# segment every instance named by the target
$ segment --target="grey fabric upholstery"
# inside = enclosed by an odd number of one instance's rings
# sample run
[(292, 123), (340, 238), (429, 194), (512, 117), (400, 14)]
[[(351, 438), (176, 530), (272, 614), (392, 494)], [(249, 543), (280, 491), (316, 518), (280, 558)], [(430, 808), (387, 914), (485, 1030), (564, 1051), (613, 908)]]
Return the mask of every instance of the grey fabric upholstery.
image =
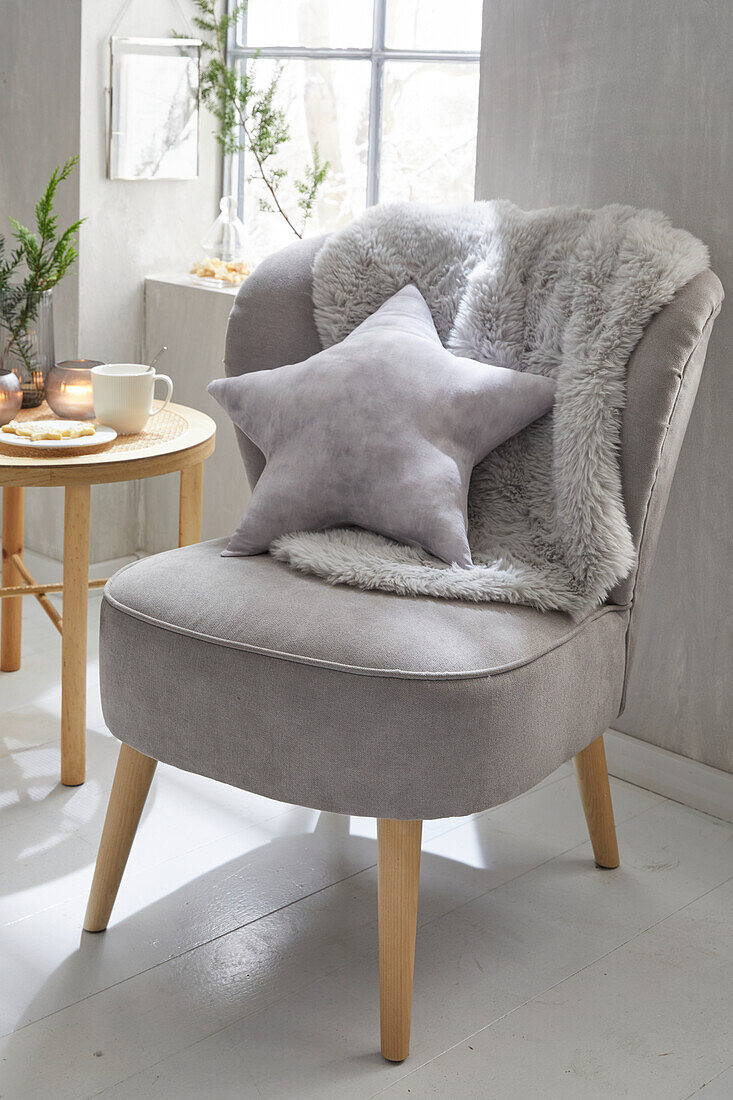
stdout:
[[(266, 795), (322, 809), (374, 816), (427, 818), (468, 814), (521, 793), (600, 735), (618, 713), (623, 692), (629, 612), (648, 574), (675, 464), (694, 397), (711, 324), (723, 298), (719, 280), (708, 271), (691, 281), (650, 324), (630, 363), (621, 459), (628, 518), (641, 557), (636, 572), (611, 595), (615, 601), (576, 627), (562, 613), (542, 614), (528, 608), (411, 598), (324, 584), (266, 558), (219, 559), (220, 541), (171, 552), (132, 565), (109, 582), (103, 606), (100, 661), (105, 719), (116, 736), (150, 756)], [(320, 350), (310, 303), (311, 263), (321, 239), (293, 245), (261, 265), (239, 293), (229, 326), (225, 366), (229, 375), (296, 362)], [(254, 485), (262, 469), (262, 453), (239, 437), (249, 477)]]
[(640, 551), (638, 568), (612, 591), (610, 598), (615, 603), (629, 603), (641, 579), (641, 574), (650, 568), (679, 453), (696, 393), (714, 320), (720, 310), (723, 298), (723, 288), (717, 276), (709, 270), (697, 276), (679, 291), (672, 303), (652, 319), (628, 363), (626, 404), (621, 429), (621, 467), (625, 506), (634, 541)]
[(221, 558), (223, 539), (151, 557), (120, 571), (107, 586), (103, 608), (100, 662), (105, 719), (115, 735), (150, 756), (279, 799), (338, 812), (387, 817), (428, 818), (467, 814), (520, 794), (603, 731), (618, 709), (623, 673), (626, 612), (606, 607), (579, 626), (561, 613), (543, 614), (532, 609), (397, 596), (342, 586), (330, 587), (267, 557)]
[(633, 655), (638, 619), (636, 609), (650, 573), (677, 462), (696, 395), (714, 321), (720, 310), (724, 295), (720, 280), (711, 270), (697, 276), (678, 293), (673, 302), (652, 319), (629, 362), (627, 377), (627, 397), (621, 433), (621, 458), (622, 480), (627, 516), (638, 551), (637, 568), (610, 593), (609, 599), (615, 603), (631, 605), (624, 692)]
[[(326, 237), (319, 236), (292, 244), (263, 261), (243, 284), (238, 293), (228, 323), (225, 351), (226, 374), (231, 377), (255, 370), (271, 369), (305, 359), (322, 350), (313, 315), (312, 293), (312, 262)], [(236, 434), (250, 485), (253, 489), (264, 467), (264, 456), (257, 446), (236, 427)]]

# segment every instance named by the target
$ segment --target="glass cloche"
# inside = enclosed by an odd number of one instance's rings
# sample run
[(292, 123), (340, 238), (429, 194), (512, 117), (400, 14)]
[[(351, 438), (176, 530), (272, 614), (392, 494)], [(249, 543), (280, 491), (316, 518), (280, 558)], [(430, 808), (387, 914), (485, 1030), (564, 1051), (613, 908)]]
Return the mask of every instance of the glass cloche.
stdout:
[(237, 213), (237, 200), (232, 196), (225, 196), (220, 201), (220, 213), (203, 239), (202, 245), (206, 258), (192, 265), (190, 273), (194, 281), (211, 286), (239, 285), (250, 273), (250, 266), (244, 262), (245, 252), (245, 228)]

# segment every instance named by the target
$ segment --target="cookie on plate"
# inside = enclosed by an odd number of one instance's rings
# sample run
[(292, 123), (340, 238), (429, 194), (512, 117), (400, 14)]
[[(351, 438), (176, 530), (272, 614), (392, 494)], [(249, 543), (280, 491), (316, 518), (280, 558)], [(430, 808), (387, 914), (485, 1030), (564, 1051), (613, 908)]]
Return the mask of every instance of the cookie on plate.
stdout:
[(21, 421), (13, 420), (2, 427), (2, 431), (8, 433), (27, 438), (32, 441), (40, 440), (71, 439), (94, 434), (95, 428), (88, 423), (76, 421), (55, 420)]

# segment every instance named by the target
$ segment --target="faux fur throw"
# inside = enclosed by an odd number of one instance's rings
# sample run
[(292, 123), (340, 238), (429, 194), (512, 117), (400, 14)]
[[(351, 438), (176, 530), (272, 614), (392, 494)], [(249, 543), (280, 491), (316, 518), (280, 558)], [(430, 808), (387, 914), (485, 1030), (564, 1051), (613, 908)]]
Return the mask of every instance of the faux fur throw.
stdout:
[(520, 370), (552, 375), (557, 383), (555, 410), (494, 451), (474, 469), (469, 496), (469, 539), (474, 565), (469, 569), (447, 566), (425, 553), (363, 530), (346, 528), (288, 534), (273, 544), (272, 554), (296, 568), (329, 581), (402, 594), (528, 604), (542, 610), (561, 609), (578, 620), (590, 612), (633, 567), (635, 552), (624, 511), (618, 457), (620, 420), (624, 401), (626, 364), (649, 319), (672, 299), (677, 290), (709, 265), (706, 247), (656, 212), (615, 205), (596, 210), (557, 208), (526, 212), (503, 200), (448, 207), (397, 204), (372, 208), (347, 228), (330, 236), (315, 259), (313, 296), (317, 328), (324, 347), (341, 340), (403, 285), (415, 283), (430, 307), (441, 341), (455, 354)]

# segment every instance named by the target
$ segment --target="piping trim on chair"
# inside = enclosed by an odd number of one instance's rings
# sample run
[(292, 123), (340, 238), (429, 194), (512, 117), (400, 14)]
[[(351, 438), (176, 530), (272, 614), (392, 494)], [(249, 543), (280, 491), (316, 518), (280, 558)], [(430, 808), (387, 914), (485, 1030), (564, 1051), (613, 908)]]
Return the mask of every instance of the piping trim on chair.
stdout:
[(421, 680), (458, 680), (482, 678), (501, 675), (532, 663), (574, 638), (584, 627), (609, 613), (625, 613), (629, 607), (613, 604), (604, 605), (580, 623), (572, 624), (571, 628), (558, 639), (540, 649), (530, 656), (516, 661), (490, 667), (441, 673), (399, 669), (387, 669), (347, 664), (313, 657), (303, 654), (281, 651), (211, 635), (169, 623), (127, 606), (110, 594), (109, 583), (104, 593), (104, 600), (117, 611), (156, 627), (201, 641), (277, 659), (316, 666), (356, 675), (375, 676)]

